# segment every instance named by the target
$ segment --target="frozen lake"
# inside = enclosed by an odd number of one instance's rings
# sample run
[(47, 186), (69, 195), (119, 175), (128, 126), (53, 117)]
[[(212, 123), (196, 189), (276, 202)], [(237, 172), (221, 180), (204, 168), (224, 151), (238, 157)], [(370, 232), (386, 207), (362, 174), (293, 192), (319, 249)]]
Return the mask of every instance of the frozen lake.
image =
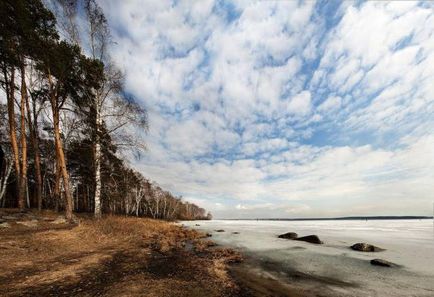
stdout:
[[(212, 233), (212, 238), (216, 243), (238, 249), (257, 261), (258, 265), (251, 269), (259, 269), (266, 273), (283, 281), (294, 283), (303, 282), (290, 277), (295, 271), (314, 277), (331, 279), (325, 286), (337, 296), (434, 296), (434, 231), (433, 220), (377, 220), (361, 221), (357, 220), (317, 221), (260, 221), (214, 220), (210, 221), (182, 222), (185, 226)], [(317, 245), (303, 242), (276, 238), (278, 234), (295, 231), (299, 237), (313, 234), (318, 235), (325, 244)], [(364, 242), (376, 245), (387, 250), (377, 253), (366, 253), (354, 251), (349, 248), (353, 243)], [(372, 266), (369, 261), (375, 258), (380, 258), (398, 264), (400, 268), (387, 268)], [(342, 281), (343, 285), (333, 285), (334, 280)], [(214, 232), (218, 229), (224, 229), (226, 232)], [(310, 281), (307, 285), (318, 286)]]

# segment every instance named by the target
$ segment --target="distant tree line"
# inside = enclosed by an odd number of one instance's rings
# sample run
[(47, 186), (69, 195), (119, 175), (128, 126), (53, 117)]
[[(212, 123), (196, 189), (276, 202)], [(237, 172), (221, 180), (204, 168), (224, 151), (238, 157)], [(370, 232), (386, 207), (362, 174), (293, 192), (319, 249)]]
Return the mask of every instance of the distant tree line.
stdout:
[[(119, 154), (119, 150), (127, 148), (136, 151), (144, 148), (144, 142), (131, 131), (139, 129), (145, 132), (148, 127), (147, 112), (124, 90), (124, 76), (112, 61), (107, 49), (111, 42), (111, 38), (107, 22), (101, 9), (95, 0), (53, 0), (49, 9), (39, 0), (0, 0), (0, 207), (10, 207), (64, 210), (67, 220), (73, 220), (73, 212), (93, 212), (98, 219), (104, 213), (144, 216), (161, 219), (210, 219), (211, 215), (203, 209), (172, 194), (129, 167)], [(85, 17), (86, 26), (77, 24), (77, 13)]]

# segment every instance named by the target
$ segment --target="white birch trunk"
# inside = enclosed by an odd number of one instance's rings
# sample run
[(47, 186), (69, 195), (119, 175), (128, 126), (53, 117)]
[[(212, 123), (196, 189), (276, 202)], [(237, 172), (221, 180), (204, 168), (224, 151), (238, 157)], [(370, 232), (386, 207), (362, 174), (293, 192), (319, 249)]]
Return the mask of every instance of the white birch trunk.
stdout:
[(101, 150), (101, 141), (100, 137), (101, 129), (101, 112), (100, 107), (99, 100), (97, 100), (96, 113), (96, 127), (95, 150), (95, 188), (95, 194), (94, 198), (95, 206), (94, 213), (96, 218), (101, 218), (101, 155), (102, 157)]
[(6, 191), (7, 186), (7, 182), (11, 172), (12, 166), (12, 162), (6, 158), (5, 159), (5, 171), (4, 175), (0, 181), (0, 205), (3, 206), (4, 206), (4, 201), (2, 201)]

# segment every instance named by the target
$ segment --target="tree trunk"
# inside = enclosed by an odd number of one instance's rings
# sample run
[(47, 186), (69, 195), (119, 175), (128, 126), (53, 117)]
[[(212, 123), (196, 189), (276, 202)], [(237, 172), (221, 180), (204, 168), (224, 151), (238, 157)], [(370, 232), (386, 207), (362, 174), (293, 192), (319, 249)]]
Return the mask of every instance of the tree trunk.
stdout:
[(19, 186), (21, 195), (19, 197), (18, 201), (18, 205), (19, 209), (23, 210), (25, 208), (25, 204), (24, 193), (26, 193), (27, 185), (27, 151), (26, 128), (26, 121), (25, 110), (27, 102), (27, 89), (25, 79), (25, 67), (23, 63), (21, 66), (21, 101), (20, 108), (21, 138), (21, 166), (19, 182)]
[(61, 172), (58, 160), (57, 153), (57, 149), (56, 152), (56, 161), (55, 182), (54, 186), (53, 197), (55, 205), (55, 211), (58, 212), (59, 210), (60, 201), (61, 185)]
[(95, 169), (95, 193), (94, 197), (95, 203), (94, 214), (96, 218), (101, 218), (101, 162), (101, 156), (102, 158), (101, 149), (101, 141), (100, 137), (101, 131), (101, 117), (100, 108), (98, 100), (96, 100), (96, 128), (94, 155)]
[(36, 183), (36, 198), (38, 210), (41, 211), (42, 209), (42, 184), (41, 163), (39, 145), (38, 125), (37, 121), (38, 121), (36, 110), (35, 102), (33, 102), (33, 120), (32, 115), (28, 99), (26, 103), (27, 110), (28, 124), (30, 135), (32, 145), (34, 153), (34, 167), (35, 165), (34, 171)]
[[(16, 178), (19, 179), (21, 170), (20, 165), (20, 161), (19, 150), (16, 132), (15, 111), (14, 99), (15, 89), (15, 71), (12, 67), (10, 81), (7, 81), (7, 72), (8, 71), (4, 70), (4, 75), (6, 82), (7, 104), (8, 110), (9, 133), (13, 155), (14, 166)], [(18, 205), (22, 201), (24, 201), (24, 194), (21, 190), (18, 182), (17, 190), (18, 198), (17, 196)]]
[(69, 175), (67, 171), (65, 157), (63, 149), (63, 145), (60, 133), (59, 116), (59, 110), (52, 104), (53, 119), (54, 123), (54, 127), (55, 145), (57, 154), (56, 154), (61, 177), (62, 177), (64, 190), (65, 194), (65, 216), (68, 221), (72, 220), (73, 205), (72, 196), (70, 189)]
[(65, 216), (67, 220), (71, 222), (73, 218), (73, 198), (70, 189), (69, 175), (66, 167), (66, 163), (60, 131), (60, 112), (59, 99), (53, 88), (53, 84), (52, 79), (50, 72), (48, 72), (48, 77), (50, 93), (50, 104), (52, 109), (53, 119), (55, 145), (58, 170), (60, 170), (60, 174), (62, 178), (65, 195)]
[[(42, 191), (42, 183), (41, 164), (41, 160), (40, 156), (38, 135), (36, 131), (34, 138), (34, 147), (35, 153), (34, 151), (35, 157), (34, 155), (35, 161), (35, 166), (36, 186), (36, 195), (37, 199), (38, 209), (40, 212), (42, 209), (42, 204), (43, 200)], [(35, 129), (37, 129), (37, 126), (35, 126)]]
[[(7, 182), (11, 173), (12, 165), (9, 159), (7, 158), (5, 158), (4, 163), (4, 172), (0, 172), (1, 176), (0, 181), (0, 203), (1, 207), (4, 207), (5, 203), (5, 201), (3, 201), (3, 199), (7, 186)], [(0, 168), (0, 170), (3, 170), (3, 168)]]

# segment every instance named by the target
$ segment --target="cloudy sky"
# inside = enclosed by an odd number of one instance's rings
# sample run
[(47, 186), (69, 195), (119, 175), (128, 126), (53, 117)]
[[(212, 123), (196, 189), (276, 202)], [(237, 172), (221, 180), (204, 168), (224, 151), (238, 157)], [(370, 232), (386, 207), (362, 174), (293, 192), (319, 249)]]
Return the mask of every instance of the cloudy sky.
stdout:
[(433, 206), (434, 189), (434, 7), (432, 2), (400, 2), (262, 1), (122, 1), (101, 1), (116, 42), (112, 48), (113, 59), (123, 68), (127, 77), (127, 89), (149, 110), (150, 130), (146, 138), (149, 150), (135, 164), (137, 169), (166, 188), (208, 209), (218, 218), (292, 217), (367, 215), (430, 215)]

